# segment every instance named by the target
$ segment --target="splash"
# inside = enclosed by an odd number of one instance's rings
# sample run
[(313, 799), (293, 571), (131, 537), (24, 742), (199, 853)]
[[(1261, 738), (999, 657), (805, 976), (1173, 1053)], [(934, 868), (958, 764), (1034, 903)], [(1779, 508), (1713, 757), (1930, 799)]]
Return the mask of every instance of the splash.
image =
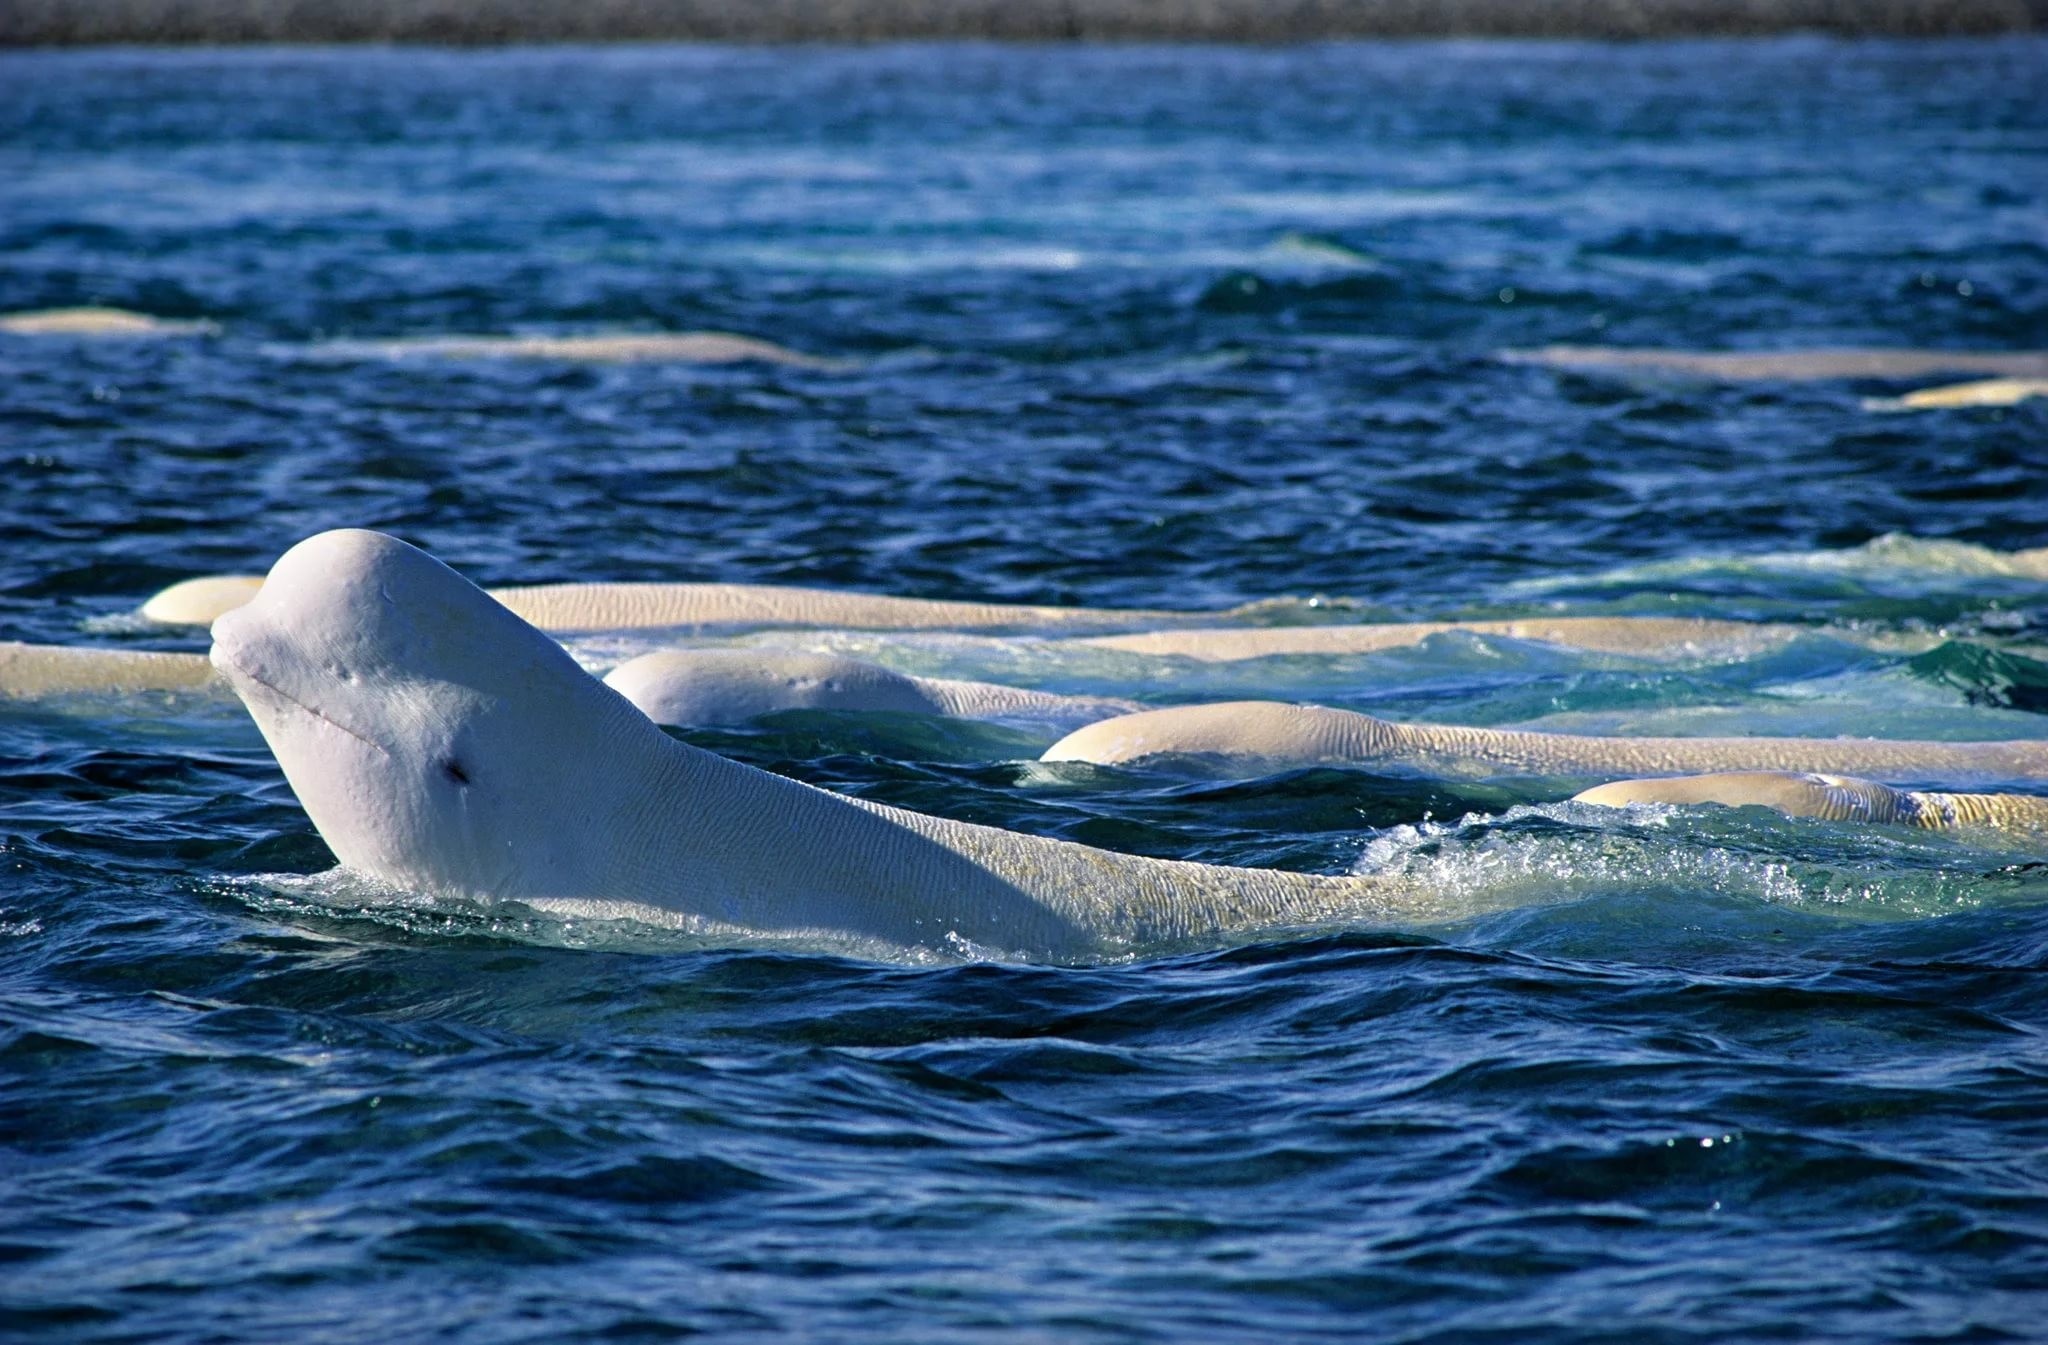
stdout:
[(1645, 588), (1669, 584), (1695, 584), (1722, 579), (1822, 578), (1854, 581), (1871, 588), (1942, 589), (1960, 582), (1988, 579), (2048, 582), (2048, 548), (2006, 551), (1949, 539), (1929, 539), (1889, 532), (1853, 548), (1758, 553), (1751, 555), (1704, 555), (1645, 562), (1579, 576), (1547, 576), (1509, 583), (1505, 592), (1519, 596), (1608, 588)]
[(1768, 809), (1636, 804), (1617, 809), (1570, 802), (1516, 806), (1497, 816), (1469, 815), (1455, 822), (1395, 826), (1369, 840), (1356, 872), (1398, 879), (1443, 893), (1447, 906), (1534, 908), (1603, 897), (1654, 898), (1678, 904), (1710, 898), (1874, 922), (1919, 919), (1999, 904), (2048, 900), (2048, 877), (2034, 872), (2026, 838), (1981, 832), (1962, 835), (1784, 817)]
[(924, 948), (819, 932), (776, 934), (634, 903), (586, 902), (532, 903), (487, 901), (416, 893), (339, 867), (310, 875), (270, 873), (223, 881), (221, 891), (255, 910), (296, 923), (334, 921), (373, 932), (380, 929), (408, 936), (469, 942), (494, 941), (549, 948), (661, 954), (739, 949), (833, 955), (908, 966), (944, 965), (992, 959), (992, 954), (955, 937), (940, 948)]

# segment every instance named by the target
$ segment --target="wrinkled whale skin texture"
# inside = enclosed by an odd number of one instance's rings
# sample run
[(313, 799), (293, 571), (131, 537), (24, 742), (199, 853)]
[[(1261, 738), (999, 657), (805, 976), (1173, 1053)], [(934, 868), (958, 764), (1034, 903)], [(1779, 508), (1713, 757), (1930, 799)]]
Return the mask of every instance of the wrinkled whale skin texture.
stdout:
[(1971, 827), (2018, 830), (2048, 830), (2048, 798), (2019, 794), (1991, 794), (1901, 790), (1865, 779), (1821, 773), (1779, 772), (1726, 772), (1702, 775), (1616, 781), (1581, 792), (1574, 801), (1617, 807), (1644, 804), (1762, 806), (1793, 816), (1827, 820), (1911, 826), (1935, 831)]
[(1329, 763), (1384, 763), (1440, 773), (1539, 776), (1681, 775), (1712, 771), (1822, 771), (1892, 780), (2048, 779), (2048, 741), (1938, 742), (1849, 738), (1687, 737), (1605, 737), (1440, 725), (1398, 723), (1347, 710), (1246, 700), (1145, 711), (1085, 726), (1052, 745), (1041, 759), (1115, 765), (1162, 757), (1200, 758), (1270, 768)]
[(181, 653), (0, 642), (0, 697), (23, 699), (69, 694), (204, 691), (218, 687), (217, 675), (202, 655)]
[(216, 334), (218, 329), (213, 323), (164, 319), (124, 309), (96, 306), (73, 307), (0, 313), (0, 333), (19, 336), (90, 337), (150, 337)]

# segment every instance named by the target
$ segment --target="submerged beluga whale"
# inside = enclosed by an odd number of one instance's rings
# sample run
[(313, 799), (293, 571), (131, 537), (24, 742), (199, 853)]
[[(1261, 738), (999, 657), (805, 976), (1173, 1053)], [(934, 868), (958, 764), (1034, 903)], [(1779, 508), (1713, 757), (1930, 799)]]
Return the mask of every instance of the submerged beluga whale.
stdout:
[(1086, 725), (1052, 745), (1041, 759), (1119, 765), (1163, 758), (1193, 758), (1254, 770), (1341, 763), (1392, 765), (1442, 775), (1553, 776), (1667, 776), (1714, 772), (1829, 772), (1895, 781), (2048, 780), (2048, 740), (1932, 741), (1843, 738), (1705, 737), (1609, 737), (1389, 721), (1354, 711), (1309, 705), (1242, 700), (1148, 710)]
[(647, 919), (709, 933), (740, 931), (1067, 962), (1325, 922), (1424, 923), (1473, 913), (1468, 897), (1454, 913), (1418, 887), (1387, 879), (1234, 868), (1138, 857), (923, 815), (836, 795), (674, 741), (620, 695), (584, 672), (560, 646), (450, 569), (409, 545), (371, 531), (345, 530), (315, 535), (281, 557), (254, 599), (216, 621), (210, 658), (245, 703), (313, 823), (345, 868), (415, 893), (510, 901), (570, 917)]
[(1958, 793), (1896, 789), (1870, 780), (1831, 774), (1765, 771), (1721, 773), (1615, 781), (1578, 793), (1573, 801), (1616, 807), (1644, 804), (1762, 806), (1793, 816), (1823, 820), (1915, 827), (1936, 832), (1969, 828), (2048, 832), (2048, 798), (2019, 794)]
[(1058, 694), (985, 682), (910, 676), (873, 663), (832, 654), (746, 650), (682, 650), (657, 652), (632, 659), (613, 670), (603, 679), (657, 723), (680, 726), (737, 725), (786, 710), (875, 711), (925, 716), (1085, 723), (1142, 709), (1137, 702), (1117, 698)]

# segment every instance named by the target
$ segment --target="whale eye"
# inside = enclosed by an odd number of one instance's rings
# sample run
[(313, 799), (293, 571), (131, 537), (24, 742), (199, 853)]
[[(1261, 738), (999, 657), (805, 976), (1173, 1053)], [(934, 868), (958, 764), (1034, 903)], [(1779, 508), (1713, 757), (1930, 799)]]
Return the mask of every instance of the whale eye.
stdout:
[(465, 769), (459, 761), (452, 757), (443, 760), (440, 764), (441, 771), (445, 778), (458, 785), (465, 786), (471, 784), (471, 778)]

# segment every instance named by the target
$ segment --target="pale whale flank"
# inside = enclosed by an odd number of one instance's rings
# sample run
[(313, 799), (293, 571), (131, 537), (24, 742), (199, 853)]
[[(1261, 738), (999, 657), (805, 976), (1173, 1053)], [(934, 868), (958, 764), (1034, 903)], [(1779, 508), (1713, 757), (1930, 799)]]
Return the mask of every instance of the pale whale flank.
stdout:
[[(491, 596), (535, 627), (557, 633), (682, 628), (823, 628), (892, 630), (1036, 630), (1099, 631), (1188, 620), (1192, 614), (1152, 610), (1071, 608), (913, 598), (791, 586), (723, 583), (575, 583), (506, 587), (489, 590)], [(205, 625), (253, 598), (264, 582), (260, 576), (214, 575), (179, 582), (155, 594), (139, 610), (145, 618), (166, 624)]]
[(1021, 719), (1083, 723), (1140, 709), (1136, 702), (1104, 697), (1071, 696), (980, 682), (908, 676), (866, 661), (836, 655), (738, 650), (664, 651), (641, 656), (615, 668), (604, 680), (657, 723), (673, 725), (738, 725), (775, 712), (804, 709), (889, 712), (977, 719)]
[(18, 335), (145, 337), (216, 334), (219, 328), (210, 322), (163, 319), (123, 309), (91, 306), (0, 313), (0, 332)]
[(710, 932), (749, 931), (1001, 956), (1077, 960), (1329, 921), (1423, 923), (1475, 914), (1469, 894), (1452, 911), (1436, 896), (1390, 880), (1221, 867), (1136, 857), (912, 813), (839, 796), (718, 757), (673, 740), (617, 693), (583, 672), (560, 646), (423, 552), (377, 533), (349, 530), (322, 534), (294, 547), (274, 567), (256, 598), (216, 622), (211, 659), (243, 699), (320, 834), (346, 868), (412, 892), (514, 902), (580, 917), (650, 918)]
[(1120, 764), (1160, 757), (1190, 757), (1265, 769), (1325, 763), (1379, 763), (1451, 775), (1552, 776), (1680, 775), (1716, 771), (1823, 771), (1896, 780), (2048, 780), (2048, 741), (1939, 742), (1845, 738), (1823, 739), (1748, 737), (1608, 737), (1391, 722), (1354, 711), (1247, 700), (1152, 710), (1096, 723), (1075, 731), (1047, 750), (1042, 760)]
[(477, 336), (440, 336), (329, 342), (309, 348), (311, 354), (332, 358), (359, 359), (538, 360), (592, 363), (677, 363), (710, 365), (760, 363), (818, 370), (849, 368), (849, 363), (807, 354), (764, 340), (725, 332), (698, 331), (677, 333), (622, 332), (570, 335)]
[(193, 654), (0, 642), (0, 697), (23, 699), (69, 694), (197, 691), (218, 688), (216, 675), (204, 656)]
[(1896, 398), (1870, 398), (1863, 401), (1866, 409), (1880, 411), (1906, 411), (2008, 407), (2039, 397), (2048, 397), (2048, 377), (2028, 378), (2005, 377), (1978, 380), (1917, 390)]
[(171, 625), (208, 625), (220, 615), (249, 601), (262, 585), (262, 577), (250, 575), (212, 575), (181, 581), (157, 592), (140, 607), (139, 615), (151, 621)]
[(712, 583), (592, 583), (491, 589), (490, 595), (526, 621), (544, 630), (559, 632), (684, 627), (889, 629), (905, 630), (1104, 630), (1152, 621), (1171, 621), (1186, 614), (1132, 610), (1067, 608), (911, 598), (800, 587)]
[(1598, 786), (1574, 796), (1579, 801), (1615, 807), (1651, 803), (1685, 805), (1763, 806), (1797, 817), (1911, 826), (1935, 830), (1975, 827), (2048, 832), (2048, 798), (2016, 794), (1982, 794), (1900, 790), (1868, 780), (1839, 775), (1785, 772), (1728, 772), (1703, 775), (1619, 781)]
[(1717, 352), (1671, 349), (1556, 345), (1546, 347), (1499, 352), (1502, 361), (1574, 370), (1658, 372), (1726, 382), (1874, 379), (1905, 379), (1943, 374), (1970, 374), (2019, 379), (2048, 378), (2048, 351), (2015, 351), (1888, 348), (1831, 348), (1776, 351)]

